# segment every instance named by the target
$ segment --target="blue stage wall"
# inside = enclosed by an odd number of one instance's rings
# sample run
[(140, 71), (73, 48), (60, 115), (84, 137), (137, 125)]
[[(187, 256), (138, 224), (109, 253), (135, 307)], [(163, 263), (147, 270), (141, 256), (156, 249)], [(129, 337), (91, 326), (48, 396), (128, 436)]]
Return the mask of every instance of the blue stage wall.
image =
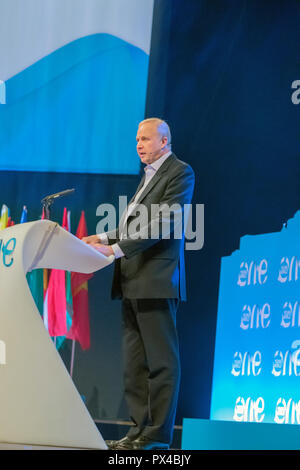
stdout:
[(182, 355), (182, 385), (177, 416), (209, 418), (214, 361), (221, 260), (239, 249), (241, 239), (247, 235), (265, 234), (281, 231), (284, 223), (293, 218), (300, 206), (299, 179), (299, 141), (300, 107), (297, 103), (297, 89), (292, 87), (299, 78), (299, 60), (300, 48), (299, 33), (300, 3), (295, 0), (232, 0), (225, 2), (221, 0), (190, 0), (186, 1), (157, 1), (150, 65), (146, 115), (160, 115), (167, 119), (173, 131), (173, 145), (177, 155), (192, 165), (196, 174), (194, 203), (205, 203), (204, 246), (200, 252), (188, 252), (188, 302), (181, 305), (178, 322)]

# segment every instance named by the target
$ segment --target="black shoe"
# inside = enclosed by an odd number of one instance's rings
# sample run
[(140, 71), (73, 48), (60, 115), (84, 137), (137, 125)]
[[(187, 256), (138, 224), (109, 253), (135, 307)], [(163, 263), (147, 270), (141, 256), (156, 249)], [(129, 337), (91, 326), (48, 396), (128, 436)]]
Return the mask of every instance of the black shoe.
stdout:
[(155, 450), (153, 449), (162, 450), (168, 450), (169, 448), (169, 444), (157, 441), (152, 440), (144, 436), (140, 436), (140, 437), (133, 441), (131, 449), (134, 450)]
[(105, 440), (106, 444), (110, 450), (128, 450), (132, 449), (133, 440), (131, 439), (127, 436), (126, 436), (119, 440), (110, 440), (106, 441)]

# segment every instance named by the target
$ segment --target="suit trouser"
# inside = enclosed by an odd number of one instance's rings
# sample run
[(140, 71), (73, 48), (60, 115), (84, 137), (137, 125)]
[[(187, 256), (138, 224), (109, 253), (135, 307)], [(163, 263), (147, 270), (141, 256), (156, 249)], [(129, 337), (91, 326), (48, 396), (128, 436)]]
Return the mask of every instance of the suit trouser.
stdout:
[(127, 434), (133, 439), (141, 434), (152, 440), (171, 443), (176, 411), (180, 378), (180, 364), (178, 338), (176, 328), (176, 313), (178, 305), (178, 299), (123, 299), (122, 304), (123, 346), (125, 397), (131, 418), (134, 424)]

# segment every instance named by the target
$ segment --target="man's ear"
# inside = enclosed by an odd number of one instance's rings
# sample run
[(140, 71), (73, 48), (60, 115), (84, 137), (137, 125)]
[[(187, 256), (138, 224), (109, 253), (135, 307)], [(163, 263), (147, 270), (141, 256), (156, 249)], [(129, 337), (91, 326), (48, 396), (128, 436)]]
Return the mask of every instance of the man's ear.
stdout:
[(163, 137), (162, 138), (162, 145), (161, 149), (165, 148), (167, 146), (168, 142), (168, 138), (165, 136)]

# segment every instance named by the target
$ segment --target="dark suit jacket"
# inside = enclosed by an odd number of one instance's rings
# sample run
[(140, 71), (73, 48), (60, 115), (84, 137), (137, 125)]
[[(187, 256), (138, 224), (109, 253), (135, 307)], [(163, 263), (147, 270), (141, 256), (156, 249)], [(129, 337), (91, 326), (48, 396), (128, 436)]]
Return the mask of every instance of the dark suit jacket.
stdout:
[[(184, 204), (191, 204), (194, 187), (194, 172), (189, 165), (181, 161), (172, 153), (159, 168), (139, 198), (138, 202), (144, 205), (148, 212), (148, 221), (143, 220), (142, 237), (136, 239), (129, 233), (128, 238), (120, 240), (119, 229), (107, 233), (109, 244), (118, 243), (125, 256), (116, 260), (112, 288), (112, 298), (178, 298), (186, 301), (186, 290), (184, 256), (184, 231), (183, 214)], [(130, 228), (137, 223), (140, 212), (136, 211), (127, 220), (127, 225), (130, 233)], [(167, 208), (175, 204), (175, 208), (182, 207), (182, 212), (179, 216), (179, 211), (157, 210), (163, 207)], [(145, 232), (151, 236), (151, 229), (159, 234), (159, 238), (144, 237)], [(144, 175), (137, 189), (136, 194), (143, 185), (145, 177)], [(178, 238), (178, 229), (182, 223), (182, 235)]]

